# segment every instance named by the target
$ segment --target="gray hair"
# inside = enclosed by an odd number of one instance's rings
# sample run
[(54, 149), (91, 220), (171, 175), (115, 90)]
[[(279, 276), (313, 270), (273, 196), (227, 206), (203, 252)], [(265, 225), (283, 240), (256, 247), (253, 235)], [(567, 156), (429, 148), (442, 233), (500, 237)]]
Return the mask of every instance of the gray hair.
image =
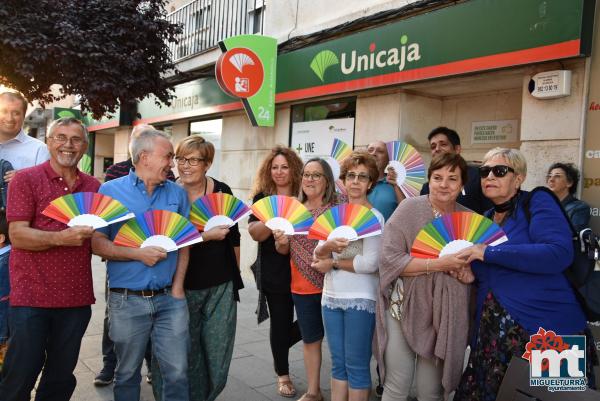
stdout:
[(515, 173), (524, 177), (526, 176), (527, 172), (527, 163), (525, 158), (521, 151), (517, 149), (506, 148), (496, 147), (487, 152), (483, 159), (484, 164), (489, 160), (495, 157), (499, 156), (504, 158), (508, 163), (515, 171)]
[[(302, 175), (304, 172), (304, 170), (309, 163), (316, 162), (320, 164), (322, 169), (324, 173), (324, 177), (326, 181), (326, 186), (324, 195), (322, 200), (324, 204), (330, 204), (336, 202), (335, 181), (332, 170), (328, 163), (324, 159), (316, 157), (317, 158), (312, 158), (306, 161), (302, 170)], [(299, 200), (302, 204), (306, 201), (307, 197), (303, 190), (301, 185), (299, 193)]]
[(154, 148), (154, 143), (157, 138), (163, 138), (170, 141), (170, 136), (165, 132), (154, 129), (147, 129), (142, 131), (135, 136), (131, 138), (129, 149), (132, 159), (134, 165), (138, 163), (142, 152), (151, 152)]
[(49, 127), (47, 136), (50, 137), (55, 129), (57, 127), (62, 126), (77, 125), (81, 128), (84, 138), (84, 143), (89, 143), (88, 131), (84, 124), (79, 119), (72, 117), (62, 117), (52, 122)]

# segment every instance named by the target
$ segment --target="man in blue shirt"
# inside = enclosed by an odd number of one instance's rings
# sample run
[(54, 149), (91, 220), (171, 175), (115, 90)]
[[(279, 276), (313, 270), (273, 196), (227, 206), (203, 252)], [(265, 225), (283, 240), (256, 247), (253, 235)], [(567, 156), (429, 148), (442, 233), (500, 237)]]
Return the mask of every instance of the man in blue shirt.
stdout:
[[(154, 355), (160, 364), (163, 383), (162, 400), (177, 401), (188, 401), (187, 357), (189, 337), (188, 330), (188, 314), (183, 285), (189, 257), (189, 248), (169, 253), (159, 247), (132, 248), (117, 246), (112, 242), (122, 224), (114, 224), (93, 233), (92, 248), (94, 253), (108, 260), (107, 269), (109, 284), (109, 335), (113, 341), (118, 363), (115, 373), (114, 396), (115, 401), (140, 400), (140, 369), (148, 340), (152, 338)], [(167, 176), (173, 165), (174, 150), (167, 134), (156, 130), (145, 130), (130, 142), (130, 151), (135, 168), (127, 176), (107, 182), (102, 185), (99, 192), (117, 199), (138, 216), (149, 210), (167, 210), (189, 217), (190, 206), (186, 192), (176, 184), (167, 180)]]
[(386, 221), (395, 210), (397, 206), (405, 197), (401, 190), (397, 184), (397, 175), (395, 171), (392, 167), (388, 168), (387, 175), (385, 169), (389, 162), (387, 148), (385, 142), (380, 141), (376, 141), (368, 145), (367, 151), (375, 157), (379, 173), (378, 179), (368, 197), (369, 202), (383, 215)]

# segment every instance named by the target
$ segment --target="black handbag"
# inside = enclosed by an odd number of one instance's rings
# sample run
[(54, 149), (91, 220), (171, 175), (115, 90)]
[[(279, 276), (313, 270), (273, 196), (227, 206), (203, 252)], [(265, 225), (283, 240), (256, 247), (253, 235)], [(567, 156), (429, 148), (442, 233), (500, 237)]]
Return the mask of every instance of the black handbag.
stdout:
[(588, 321), (596, 321), (600, 320), (600, 271), (595, 270), (600, 251), (599, 237), (589, 227), (578, 232), (572, 224), (560, 201), (552, 191), (545, 187), (537, 187), (530, 192), (528, 197), (524, 200), (524, 210), (529, 223), (531, 216), (529, 206), (530, 200), (534, 193), (538, 191), (543, 191), (551, 195), (562, 211), (565, 218), (568, 223), (571, 230), (574, 254), (574, 258), (570, 266), (566, 269), (564, 273), (574, 290), (575, 294), (583, 309)]
[(253, 274), (259, 294), (257, 307), (255, 313), (257, 316), (257, 323), (259, 324), (266, 320), (270, 317), (269, 315), (267, 303), (265, 294), (262, 290), (261, 279), (261, 246), (260, 241), (258, 244), (257, 257), (256, 261), (250, 266), (250, 268)]

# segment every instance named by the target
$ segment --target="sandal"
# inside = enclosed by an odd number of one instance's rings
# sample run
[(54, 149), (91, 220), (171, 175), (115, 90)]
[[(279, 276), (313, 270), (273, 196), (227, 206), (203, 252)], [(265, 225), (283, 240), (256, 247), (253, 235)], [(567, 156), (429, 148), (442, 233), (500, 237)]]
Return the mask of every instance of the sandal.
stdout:
[(300, 399), (296, 401), (324, 401), (322, 394), (314, 395), (315, 394), (304, 393)]
[(295, 397), (296, 393), (296, 390), (293, 384), (290, 379), (284, 380), (279, 380), (278, 378), (277, 385), (277, 390), (279, 395), (283, 397), (290, 398)]

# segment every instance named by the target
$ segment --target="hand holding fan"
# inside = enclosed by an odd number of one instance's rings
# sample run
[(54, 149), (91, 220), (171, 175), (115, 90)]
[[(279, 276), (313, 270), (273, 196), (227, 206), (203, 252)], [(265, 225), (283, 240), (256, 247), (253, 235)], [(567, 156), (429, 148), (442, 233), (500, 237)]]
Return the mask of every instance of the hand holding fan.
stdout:
[(194, 244), (202, 241), (202, 237), (196, 228), (185, 218), (177, 213), (164, 210), (150, 210), (124, 224), (118, 232), (114, 240), (114, 244), (134, 248), (152, 246), (158, 246), (164, 248), (167, 252), (174, 251), (180, 248)]
[(230, 227), (244, 217), (248, 215), (251, 211), (241, 200), (229, 194), (219, 192), (206, 195), (198, 199), (193, 203), (190, 214), (190, 221), (201, 231), (207, 231), (217, 226), (225, 225)]
[(129, 210), (118, 201), (109, 196), (97, 193), (89, 192), (81, 192), (65, 195), (54, 200), (41, 212), (46, 216), (68, 225), (69, 227), (78, 226), (90, 226), (95, 229), (105, 227), (110, 224), (133, 218), (134, 214), (129, 212)]
[(406, 197), (414, 197), (419, 195), (426, 178), (424, 163), (422, 158), (418, 151), (411, 145), (400, 141), (387, 142), (388, 155), (390, 162), (386, 168), (393, 167), (397, 175), (397, 184)]
[(326, 158), (328, 163), (332, 169), (333, 175), (335, 180), (339, 179), (340, 171), (340, 164), (342, 160), (349, 156), (352, 152), (351, 146), (344, 142), (339, 139), (335, 138), (333, 142), (332, 147), (330, 153), (330, 158)]
[(312, 215), (305, 206), (296, 199), (291, 197), (280, 195), (274, 195), (260, 199), (251, 206), (252, 213), (271, 230), (282, 230), (286, 235), (303, 234), (307, 234), (308, 230), (313, 223), (313, 219)]
[(314, 222), (309, 231), (308, 238), (313, 239), (326, 240), (334, 238), (344, 238), (352, 241), (358, 239), (381, 234), (381, 224), (373, 212), (368, 208), (362, 205), (345, 203), (334, 207), (321, 214)]
[(495, 246), (508, 240), (507, 236), (501, 228), (491, 220), (483, 216), (473, 212), (454, 212), (442, 216), (435, 219), (423, 227), (418, 234), (411, 248), (411, 256), (419, 258), (437, 258), (446, 255), (456, 253), (474, 244), (485, 244), (491, 246)]

